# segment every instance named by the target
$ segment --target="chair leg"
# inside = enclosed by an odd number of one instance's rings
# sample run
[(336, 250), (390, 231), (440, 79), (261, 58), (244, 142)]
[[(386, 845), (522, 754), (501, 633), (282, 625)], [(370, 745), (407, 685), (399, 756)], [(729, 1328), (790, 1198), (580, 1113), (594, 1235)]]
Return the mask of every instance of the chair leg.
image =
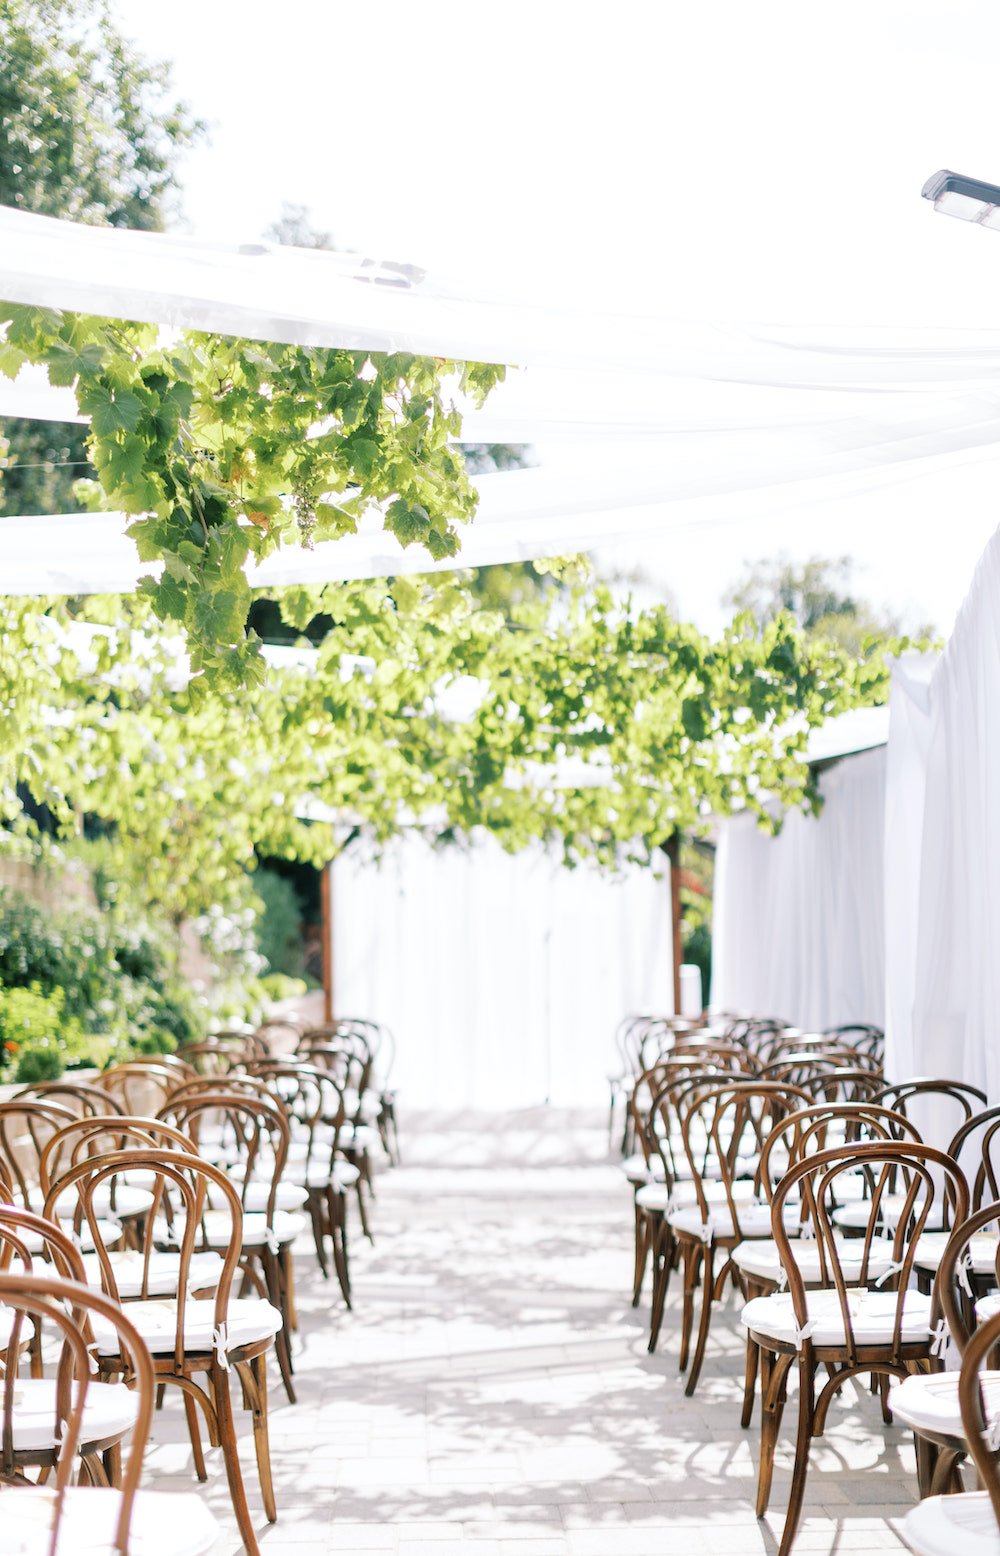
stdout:
[(252, 1522), (239, 1462), (237, 1440), (230, 1393), (229, 1373), (213, 1361), (211, 1372), (211, 1390), (218, 1422), (220, 1441), (234, 1513), (247, 1556), (261, 1556)]
[(650, 1238), (653, 1244), (653, 1283), (650, 1332), (648, 1351), (652, 1354), (656, 1349), (665, 1309), (666, 1295), (669, 1282), (672, 1248), (672, 1243), (666, 1223), (661, 1221), (659, 1225), (650, 1229)]
[(700, 1242), (685, 1242), (683, 1246), (683, 1295), (681, 1340), (679, 1360), (679, 1370), (687, 1370), (691, 1334), (693, 1327), (694, 1293), (697, 1288), (699, 1272), (701, 1265), (705, 1246)]
[(262, 1258), (267, 1299), (282, 1313), (282, 1326), (275, 1338), (275, 1349), (286, 1394), (290, 1404), (296, 1404), (296, 1396), (292, 1378), (293, 1371), (290, 1344), (290, 1323), (280, 1265), (278, 1256), (265, 1249)]
[(364, 1194), (364, 1180), (360, 1176), (355, 1186), (360, 1218), (363, 1234), (372, 1245), (374, 1241), (368, 1222)]
[(186, 1418), (191, 1445), (196, 1477), (199, 1482), (204, 1482), (208, 1479), (201, 1438), (196, 1402), (185, 1388), (182, 1392)]
[(806, 1480), (808, 1474), (810, 1446), (813, 1433), (814, 1391), (815, 1371), (811, 1354), (804, 1352), (799, 1355), (798, 1404), (799, 1412), (791, 1490), (779, 1550), (779, 1556), (789, 1556), (800, 1521)]
[(773, 1478), (775, 1446), (785, 1404), (787, 1376), (792, 1358), (760, 1349), (761, 1396), (761, 1441), (756, 1509), (757, 1519), (762, 1518), (768, 1509)]
[(632, 1303), (633, 1309), (639, 1305), (649, 1254), (649, 1218), (637, 1203), (634, 1208), (635, 1236), (635, 1250)]
[(267, 1408), (267, 1352), (246, 1363), (239, 1364), (239, 1370), (246, 1400), (252, 1415), (256, 1459), (265, 1513), (269, 1522), (274, 1523), (277, 1517), (269, 1450), (269, 1432)]
[(331, 1187), (327, 1190), (327, 1210), (329, 1221), (335, 1270), (344, 1300), (348, 1310), (352, 1310), (352, 1305), (347, 1248), (347, 1224), (346, 1201), (342, 1195), (338, 1195)]
[(693, 1396), (699, 1379), (704, 1357), (710, 1325), (714, 1294), (715, 1279), (714, 1274), (714, 1245), (710, 1243), (704, 1247), (702, 1275), (702, 1308), (697, 1341), (694, 1355), (685, 1387), (686, 1398)]
[(760, 1353), (756, 1343), (748, 1331), (746, 1345), (746, 1354), (744, 1392), (741, 1416), (741, 1425), (744, 1429), (749, 1427), (752, 1419)]

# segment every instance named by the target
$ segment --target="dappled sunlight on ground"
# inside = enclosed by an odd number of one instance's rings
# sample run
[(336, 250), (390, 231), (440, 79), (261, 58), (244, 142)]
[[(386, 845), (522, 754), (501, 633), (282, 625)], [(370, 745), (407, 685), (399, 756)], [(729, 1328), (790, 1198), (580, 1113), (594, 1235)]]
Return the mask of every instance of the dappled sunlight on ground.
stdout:
[[(632, 1216), (629, 1190), (610, 1158), (600, 1116), (538, 1109), (525, 1114), (403, 1117), (404, 1167), (378, 1177), (371, 1249), (351, 1226), (355, 1313), (344, 1312), (333, 1282), (323, 1283), (305, 1241), (296, 1260), (300, 1327), (295, 1359), (299, 1404), (289, 1408), (272, 1369), (272, 1451), (279, 1516), (275, 1527), (264, 1524), (249, 1443), (243, 1460), (264, 1554), (382, 1551), (408, 1556), (465, 1551), (480, 1556), (739, 1556), (775, 1552), (789, 1477), (793, 1403), (786, 1417), (770, 1518), (759, 1525), (753, 1514), (758, 1432), (738, 1426), (744, 1353), (735, 1300), (719, 1313), (696, 1398), (685, 1401), (676, 1368), (677, 1290), (673, 1292), (656, 1357), (645, 1350), (647, 1307), (629, 1307)], [(827, 1436), (815, 1446), (797, 1551), (859, 1553), (902, 1549), (896, 1527), (915, 1495), (912, 1443), (901, 1430), (883, 1428), (876, 1402), (858, 1385), (832, 1408)], [(192, 1483), (180, 1402), (170, 1398), (156, 1422), (148, 1463), (151, 1481), (187, 1490)], [(239, 1551), (219, 1456), (211, 1453), (207, 1499), (224, 1527), (216, 1556)]]

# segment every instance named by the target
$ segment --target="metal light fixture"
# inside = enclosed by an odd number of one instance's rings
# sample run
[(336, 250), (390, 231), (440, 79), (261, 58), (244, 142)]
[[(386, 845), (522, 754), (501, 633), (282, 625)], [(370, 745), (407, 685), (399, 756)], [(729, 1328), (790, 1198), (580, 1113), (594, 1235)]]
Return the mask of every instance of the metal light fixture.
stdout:
[(983, 226), (1000, 230), (1000, 186), (969, 178), (945, 169), (937, 172), (926, 181), (921, 192), (924, 198), (933, 201), (935, 210)]

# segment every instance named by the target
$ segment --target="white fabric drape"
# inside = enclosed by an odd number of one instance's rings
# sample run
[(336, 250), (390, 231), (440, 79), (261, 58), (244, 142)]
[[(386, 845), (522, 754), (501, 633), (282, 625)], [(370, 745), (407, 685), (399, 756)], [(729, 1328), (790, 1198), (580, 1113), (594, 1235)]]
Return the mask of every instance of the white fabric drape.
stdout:
[(712, 1006), (778, 1016), (802, 1028), (816, 1029), (851, 1021), (882, 1022), (884, 1005), (883, 898), (882, 872), (886, 752), (879, 748), (840, 761), (821, 775), (824, 808), (818, 818), (790, 812), (777, 838), (760, 831), (751, 815), (736, 816), (723, 824), (717, 861), (714, 918)]
[[(890, 918), (900, 925), (892, 966), (890, 1038), (894, 1063), (918, 1073), (952, 1076), (982, 1086), (994, 1103), (1000, 1096), (1000, 836), (1000, 531), (984, 552), (952, 635), (926, 685), (902, 672), (895, 677), (890, 743), (895, 770), (894, 797), (907, 808), (887, 884)], [(909, 867), (898, 868), (906, 839), (911, 853)]]
[(491, 838), (478, 838), (471, 848), (435, 850), (413, 835), (399, 842), (379, 865), (349, 854), (332, 865), (333, 970), (337, 1014), (362, 1014), (387, 1023), (398, 1040), (398, 1056), (392, 1079), (409, 1106), (501, 1108), (535, 1105), (547, 1099), (561, 1105), (599, 1105), (607, 1099), (606, 1073), (614, 1062), (613, 1031), (628, 1010), (673, 1008), (669, 880), (637, 868), (614, 880), (586, 867), (569, 872), (539, 847), (510, 857)]

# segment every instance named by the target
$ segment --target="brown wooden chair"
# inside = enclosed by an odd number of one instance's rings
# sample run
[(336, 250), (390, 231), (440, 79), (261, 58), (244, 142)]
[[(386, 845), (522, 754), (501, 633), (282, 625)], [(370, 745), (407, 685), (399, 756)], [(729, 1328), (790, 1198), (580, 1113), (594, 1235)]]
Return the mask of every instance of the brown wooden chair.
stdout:
[[(890, 1403), (895, 1420), (914, 1431), (917, 1453), (918, 1483), (923, 1496), (962, 1489), (957, 1469), (969, 1450), (962, 1426), (957, 1372), (943, 1369), (946, 1350), (953, 1349), (963, 1357), (977, 1325), (977, 1302), (1000, 1285), (1000, 1200), (980, 1207), (953, 1229), (942, 1252), (926, 1249), (927, 1242), (939, 1243), (935, 1234), (925, 1235), (918, 1246), (914, 1266), (933, 1269), (935, 1277), (934, 1293), (941, 1323), (939, 1370), (912, 1376), (893, 1387)], [(992, 1370), (981, 1377), (996, 1414), (1000, 1409), (1000, 1371)]]
[[(238, 1528), (249, 1556), (259, 1555), (242, 1476), (230, 1390), (230, 1372), (236, 1370), (252, 1418), (256, 1456), (266, 1519), (274, 1523), (276, 1512), (270, 1466), (267, 1406), (266, 1357), (282, 1324), (281, 1312), (265, 1300), (233, 1298), (232, 1287), (241, 1259), (243, 1210), (236, 1190), (224, 1171), (192, 1154), (144, 1148), (122, 1151), (76, 1163), (50, 1188), (45, 1211), (51, 1215), (56, 1197), (72, 1187), (78, 1193), (83, 1220), (90, 1226), (100, 1260), (102, 1290), (117, 1304), (117, 1279), (108, 1250), (101, 1244), (95, 1201), (110, 1180), (138, 1170), (154, 1176), (154, 1209), (145, 1222), (143, 1249), (174, 1248), (180, 1253), (176, 1298), (129, 1303), (128, 1316), (152, 1355), (156, 1383), (179, 1388), (185, 1403), (198, 1477), (207, 1478), (197, 1425), (196, 1409), (205, 1414), (211, 1443), (221, 1447)], [(222, 1271), (213, 1297), (202, 1299), (191, 1296), (191, 1261), (196, 1250), (209, 1248), (202, 1228), (211, 1196), (225, 1206), (230, 1234), (222, 1255)], [(116, 1378), (127, 1366), (115, 1327), (95, 1317), (93, 1350), (101, 1377)]]
[[(778, 1555), (785, 1556), (791, 1551), (801, 1515), (812, 1439), (822, 1435), (831, 1399), (848, 1380), (862, 1373), (902, 1378), (917, 1365), (929, 1365), (936, 1345), (933, 1298), (910, 1287), (918, 1242), (933, 1216), (938, 1191), (935, 1174), (945, 1183), (960, 1220), (968, 1214), (969, 1192), (963, 1173), (945, 1153), (924, 1144), (875, 1141), (846, 1144), (816, 1153), (789, 1169), (776, 1188), (772, 1206), (772, 1229), (789, 1290), (753, 1299), (743, 1308), (742, 1321), (760, 1349), (762, 1422), (756, 1515), (763, 1518), (770, 1500), (775, 1446), (784, 1408), (788, 1375), (794, 1365), (798, 1375), (798, 1422), (792, 1483)], [(868, 1180), (868, 1215), (859, 1252), (853, 1244), (847, 1269), (834, 1213), (847, 1178), (860, 1172)], [(791, 1206), (800, 1227), (808, 1220), (820, 1262), (820, 1284), (807, 1283), (797, 1258), (804, 1242), (791, 1236), (785, 1219)], [(890, 1263), (886, 1268), (884, 1200), (902, 1193), (903, 1204), (894, 1212)], [(830, 1373), (817, 1392), (819, 1369)]]
[(359, 1169), (344, 1158), (339, 1138), (347, 1120), (344, 1099), (333, 1075), (303, 1061), (274, 1059), (250, 1061), (248, 1069), (284, 1103), (291, 1133), (286, 1177), (303, 1189), (312, 1228), (317, 1260), (324, 1278), (329, 1278), (325, 1242), (330, 1241), (335, 1270), (347, 1308), (352, 1306), (348, 1256), (347, 1195), (358, 1181)]
[[(48, 1556), (75, 1556), (80, 1550), (129, 1556), (130, 1549), (148, 1556), (202, 1556), (215, 1543), (219, 1529), (197, 1496), (139, 1490), (142, 1460), (152, 1421), (154, 1386), (153, 1364), (136, 1326), (111, 1298), (80, 1283), (53, 1275), (0, 1273), (0, 1305), (13, 1316), (0, 1385), (0, 1451), (19, 1487), (4, 1497), (3, 1533), (12, 1550), (47, 1551)], [(30, 1322), (60, 1337), (53, 1380), (25, 1380), (18, 1376), (19, 1335)], [(31, 1450), (16, 1447), (30, 1436), (52, 1438), (51, 1462), (55, 1482), (25, 1485), (18, 1464)], [(117, 1486), (109, 1486), (93, 1468), (94, 1485), (74, 1485), (82, 1453), (89, 1468), (98, 1463), (102, 1442), (117, 1456), (126, 1431), (131, 1439), (122, 1454)], [(111, 1337), (119, 1366), (117, 1382), (92, 1377), (90, 1348), (96, 1326)]]
[(36, 1083), (17, 1090), (10, 1100), (50, 1101), (67, 1108), (77, 1116), (102, 1116), (121, 1111), (119, 1104), (106, 1090), (90, 1084), (65, 1077), (60, 1080)]
[(953, 1495), (934, 1495), (920, 1502), (905, 1515), (903, 1530), (907, 1544), (916, 1556), (940, 1556), (944, 1553), (963, 1553), (967, 1556), (993, 1556), (1000, 1551), (1000, 1399), (997, 1392), (998, 1373), (986, 1371), (986, 1365), (1000, 1345), (1000, 1313), (971, 1335), (965, 1347), (961, 1370), (955, 1379), (962, 1438), (975, 1465), (981, 1490)]
[[(240, 1267), (247, 1281), (282, 1314), (282, 1325), (276, 1336), (276, 1354), (289, 1403), (295, 1403), (290, 1337), (294, 1319), (291, 1246), (306, 1224), (297, 1212), (306, 1202), (306, 1192), (285, 1176), (291, 1131), (284, 1105), (275, 1097), (248, 1094), (244, 1089), (227, 1089), (224, 1082), (204, 1081), (201, 1090), (170, 1099), (161, 1115), (186, 1134), (198, 1149), (201, 1128), (220, 1129), (233, 1149), (225, 1165), (226, 1176), (240, 1197)], [(226, 1198), (210, 1190), (201, 1225), (203, 1247), (221, 1254), (227, 1247), (233, 1233)]]
[(754, 1078), (741, 1081), (715, 1079), (694, 1087), (680, 1102), (682, 1140), (695, 1194), (691, 1205), (672, 1205), (664, 1220), (679, 1248), (683, 1269), (683, 1295), (679, 1366), (686, 1369), (694, 1321), (695, 1292), (701, 1284), (701, 1312), (694, 1352), (685, 1385), (686, 1396), (693, 1395), (700, 1377), (714, 1308), (729, 1280), (736, 1281), (732, 1253), (744, 1241), (770, 1236), (773, 1183), (761, 1175), (761, 1159), (764, 1143), (787, 1114), (810, 1104), (809, 1095), (793, 1086), (773, 1084)]

